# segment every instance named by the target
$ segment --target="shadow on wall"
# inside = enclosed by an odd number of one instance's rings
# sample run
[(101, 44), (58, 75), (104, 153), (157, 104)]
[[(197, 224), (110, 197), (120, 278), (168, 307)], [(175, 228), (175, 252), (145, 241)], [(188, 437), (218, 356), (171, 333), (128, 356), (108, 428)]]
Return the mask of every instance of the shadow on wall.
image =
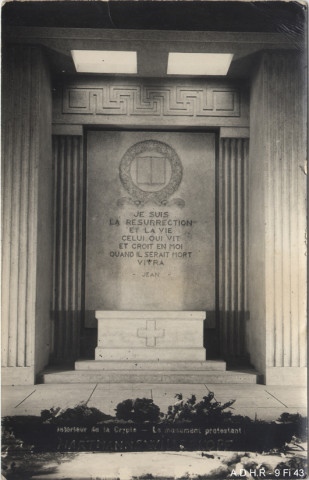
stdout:
[(249, 312), (242, 310), (231, 310), (227, 311), (219, 311), (219, 318), (218, 326), (219, 334), (219, 352), (220, 358), (224, 359), (228, 364), (228, 366), (233, 365), (237, 365), (250, 366), (250, 359), (246, 343), (246, 337), (247, 323), (249, 319)]

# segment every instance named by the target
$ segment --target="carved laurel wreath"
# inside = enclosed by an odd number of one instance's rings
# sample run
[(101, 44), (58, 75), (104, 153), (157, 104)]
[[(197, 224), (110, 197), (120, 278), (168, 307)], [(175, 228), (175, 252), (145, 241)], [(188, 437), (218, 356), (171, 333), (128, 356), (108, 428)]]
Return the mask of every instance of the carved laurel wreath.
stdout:
[[(166, 204), (168, 199), (178, 188), (182, 180), (183, 168), (180, 160), (175, 150), (165, 143), (154, 140), (147, 140), (135, 144), (128, 149), (121, 160), (119, 168), (119, 174), (121, 182), (123, 186), (135, 201), (134, 203), (141, 204), (147, 203), (152, 201), (157, 204), (162, 205)], [(130, 171), (131, 165), (136, 156), (141, 154), (146, 151), (153, 151), (161, 154), (169, 160), (171, 167), (171, 177), (169, 183), (160, 190), (153, 192), (145, 191), (143, 190), (133, 183)]]

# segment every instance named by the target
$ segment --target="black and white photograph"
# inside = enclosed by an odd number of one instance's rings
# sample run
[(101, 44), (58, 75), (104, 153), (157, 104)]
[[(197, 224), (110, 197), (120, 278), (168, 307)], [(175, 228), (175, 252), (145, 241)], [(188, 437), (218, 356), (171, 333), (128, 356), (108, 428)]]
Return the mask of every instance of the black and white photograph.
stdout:
[(308, 478), (307, 433), (307, 301), (308, 5), (307, 1), (185, 0), (9, 0), (1, 5), (2, 42), (1, 91), (2, 198), (1, 356), (2, 480), (193, 480), (268, 479), (291, 480)]

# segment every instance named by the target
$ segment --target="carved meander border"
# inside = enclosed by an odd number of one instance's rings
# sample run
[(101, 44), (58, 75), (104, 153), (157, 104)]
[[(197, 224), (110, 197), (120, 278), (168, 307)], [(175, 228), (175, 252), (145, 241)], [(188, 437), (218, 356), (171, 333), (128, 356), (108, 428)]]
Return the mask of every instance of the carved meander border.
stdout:
[(76, 78), (68, 76), (55, 81), (53, 92), (53, 124), (103, 125), (151, 125), (184, 126), (188, 125), (207, 126), (226, 126), (249, 127), (249, 92), (247, 82), (216, 78), (203, 80), (196, 78), (182, 80), (175, 78), (117, 78), (91, 77), (86, 75)]
[(68, 87), (63, 89), (62, 106), (62, 114), (107, 115), (138, 116), (183, 116), (200, 117), (217, 116), (240, 117), (240, 106), (239, 91), (234, 88), (223, 87), (211, 88), (206, 86), (198, 88), (182, 86), (151, 86), (140, 84), (128, 86), (108, 84), (100, 87)]

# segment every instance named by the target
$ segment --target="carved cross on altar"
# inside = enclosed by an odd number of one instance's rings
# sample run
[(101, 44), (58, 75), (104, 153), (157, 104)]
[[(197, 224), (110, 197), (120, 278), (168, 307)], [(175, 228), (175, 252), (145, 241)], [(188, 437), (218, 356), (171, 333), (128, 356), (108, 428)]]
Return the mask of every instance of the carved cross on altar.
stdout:
[(146, 328), (139, 328), (137, 332), (137, 336), (141, 338), (145, 338), (146, 340), (146, 345), (147, 347), (151, 347), (156, 346), (156, 339), (159, 337), (163, 338), (165, 331), (164, 329), (156, 329), (156, 320), (147, 320), (146, 324)]

